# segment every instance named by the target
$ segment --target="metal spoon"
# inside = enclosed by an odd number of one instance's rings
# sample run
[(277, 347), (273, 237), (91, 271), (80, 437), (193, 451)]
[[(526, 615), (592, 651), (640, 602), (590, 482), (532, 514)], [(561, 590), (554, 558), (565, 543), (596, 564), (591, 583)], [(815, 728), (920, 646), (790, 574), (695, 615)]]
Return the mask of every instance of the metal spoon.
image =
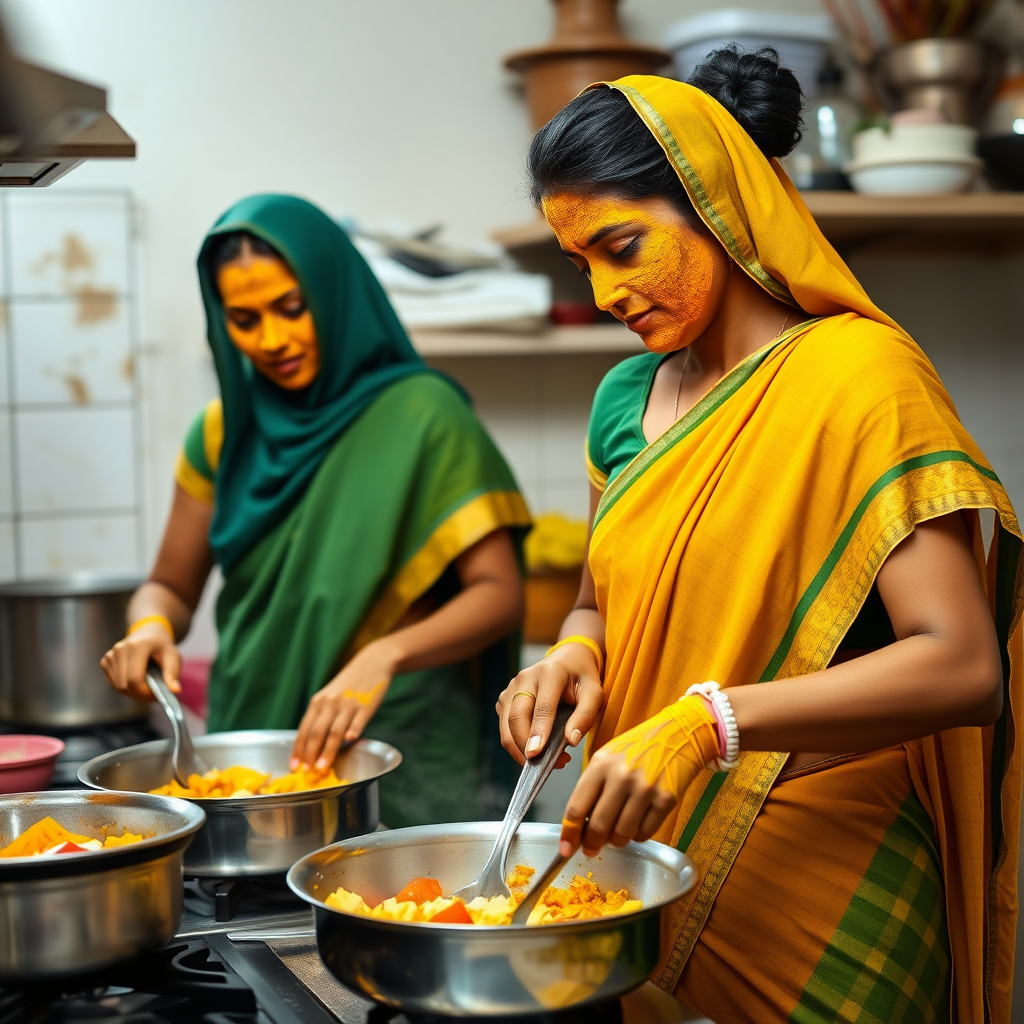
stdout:
[(165, 682), (160, 667), (154, 662), (150, 661), (147, 667), (146, 676), (147, 684), (169, 719), (173, 733), (173, 743), (172, 766), (175, 778), (181, 785), (186, 786), (188, 774), (203, 774), (209, 770), (206, 764), (195, 751), (180, 702)]
[(510, 898), (512, 894), (506, 882), (506, 861), (510, 843), (536, 797), (553, 770), (556, 762), (566, 747), (565, 726), (575, 708), (562, 702), (557, 709), (548, 742), (542, 752), (526, 760), (495, 843), (484, 867), (473, 881), (452, 893), (452, 897), (468, 902), (479, 896), (491, 897), (501, 895)]
[(523, 925), (527, 924), (530, 914), (541, 897), (571, 858), (572, 854), (566, 857), (558, 853), (545, 869), (538, 874), (533, 886), (513, 914), (509, 924), (516, 925)]

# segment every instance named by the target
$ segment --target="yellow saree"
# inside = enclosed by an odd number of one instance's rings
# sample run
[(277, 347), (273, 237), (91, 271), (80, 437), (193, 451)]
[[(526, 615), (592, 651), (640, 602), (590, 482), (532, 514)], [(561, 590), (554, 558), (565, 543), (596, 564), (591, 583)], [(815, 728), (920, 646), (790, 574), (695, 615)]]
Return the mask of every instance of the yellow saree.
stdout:
[[(933, 841), (942, 874), (929, 891), (945, 894), (945, 921), (920, 919), (922, 936), (948, 929), (954, 1020), (1009, 1022), (1021, 799), (1022, 571), (1020, 524), (995, 473), (962, 425), (930, 362), (909, 336), (876, 307), (823, 236), (777, 162), (767, 162), (730, 114), (701, 91), (671, 80), (638, 76), (614, 82), (665, 150), (699, 215), (740, 267), (767, 291), (817, 318), (787, 332), (728, 373), (681, 421), (643, 451), (606, 487), (595, 520), (589, 559), (606, 628), (605, 708), (587, 752), (654, 715), (695, 683), (711, 678), (729, 687), (800, 675), (826, 667), (862, 605), (885, 558), (922, 521), (961, 510), (983, 568), (985, 559), (978, 508), (995, 510), (995, 530), (985, 578), (1004, 655), (1005, 710), (994, 728), (953, 730), (833, 769), (833, 779), (864, 772), (904, 777), (917, 798), (902, 807), (903, 792), (886, 795), (895, 823), (879, 822), (875, 861), (901, 857), (925, 890), (924, 847)], [(771, 857), (771, 827), (785, 816), (785, 802), (821, 800), (822, 835), (844, 832), (827, 785), (798, 779), (774, 786), (788, 754), (749, 752), (730, 774), (705, 772), (656, 838), (689, 851), (702, 872), (702, 883), (673, 909), (671, 944), (655, 981), (673, 992), (723, 889), (766, 802), (779, 798), (756, 835)], [(870, 986), (889, 970), (873, 940), (851, 933), (831, 938), (830, 954), (854, 971), (845, 989), (830, 977), (810, 925), (797, 940), (806, 946), (805, 977), (772, 1003), (773, 1020), (873, 1020)], [(887, 921), (921, 914), (901, 877), (884, 903)], [(926, 967), (894, 966), (889, 982), (910, 992)], [(773, 912), (752, 891), (744, 912), (750, 930)], [(758, 1019), (759, 994), (738, 998), (729, 1019)], [(934, 1005), (923, 995), (920, 1012), (899, 1019), (934, 1019)], [(843, 896), (849, 899), (875, 882), (865, 874)], [(799, 905), (804, 894), (796, 887), (776, 895)], [(689, 998), (700, 984), (685, 978), (680, 994)], [(735, 884), (754, 876), (747, 869), (734, 875)], [(874, 797), (862, 797), (866, 817)], [(920, 833), (920, 849), (906, 838)]]

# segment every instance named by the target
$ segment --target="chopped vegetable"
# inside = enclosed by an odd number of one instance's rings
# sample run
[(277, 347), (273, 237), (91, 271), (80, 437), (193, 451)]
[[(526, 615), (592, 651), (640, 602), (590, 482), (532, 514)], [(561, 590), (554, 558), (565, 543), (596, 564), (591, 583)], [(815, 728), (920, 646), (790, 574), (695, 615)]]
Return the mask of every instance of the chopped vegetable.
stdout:
[(338, 778), (333, 769), (301, 769), (272, 780), (270, 774), (239, 766), (235, 766), (220, 770), (211, 770), (202, 775), (192, 774), (186, 778), (187, 786), (182, 786), (174, 779), (165, 785), (149, 791), (153, 794), (177, 797), (202, 798), (243, 798), (249, 796), (298, 792), (347, 784), (348, 780)]
[(394, 897), (397, 902), (412, 902), (418, 904), (426, 903), (444, 896), (439, 882), (435, 878), (425, 877), (418, 877), (413, 879)]
[(466, 904), (460, 899), (454, 899), (450, 906), (434, 915), (430, 919), (431, 923), (470, 924), (474, 924), (473, 919), (468, 912), (466, 908)]
[(124, 831), (122, 836), (108, 836), (103, 840), (84, 835), (71, 833), (49, 815), (37, 822), (18, 836), (14, 841), (0, 851), (0, 857), (16, 857), (92, 851), (119, 846), (141, 841), (143, 836)]

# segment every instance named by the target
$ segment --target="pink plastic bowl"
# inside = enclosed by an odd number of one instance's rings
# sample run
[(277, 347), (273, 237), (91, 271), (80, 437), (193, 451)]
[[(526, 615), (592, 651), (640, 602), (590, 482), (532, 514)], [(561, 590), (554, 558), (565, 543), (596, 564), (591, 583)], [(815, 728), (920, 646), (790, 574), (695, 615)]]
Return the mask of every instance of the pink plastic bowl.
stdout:
[(64, 743), (59, 739), (37, 735), (16, 735), (0, 735), (0, 793), (15, 793), (45, 790), (51, 782), (58, 757), (64, 749)]

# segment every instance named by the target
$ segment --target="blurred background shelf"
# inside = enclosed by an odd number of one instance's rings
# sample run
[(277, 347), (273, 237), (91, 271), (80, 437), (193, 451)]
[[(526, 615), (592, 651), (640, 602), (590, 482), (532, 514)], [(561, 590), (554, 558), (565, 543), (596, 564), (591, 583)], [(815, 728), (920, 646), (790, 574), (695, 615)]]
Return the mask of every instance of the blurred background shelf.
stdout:
[[(1007, 251), (1024, 251), (1024, 192), (988, 192), (927, 196), (872, 196), (849, 192), (806, 192), (803, 197), (826, 237), (839, 249), (876, 245), (900, 249), (930, 249), (935, 245), (965, 247), (985, 246)], [(526, 223), (493, 232), (493, 239), (513, 252), (553, 241), (552, 231), (544, 220), (540, 218)]]
[(587, 325), (552, 327), (536, 334), (503, 333), (498, 331), (468, 330), (463, 331), (449, 330), (438, 331), (416, 330), (411, 332), (412, 341), (418, 352), (425, 357), (530, 356), (549, 354), (558, 355), (581, 353), (632, 353), (645, 351), (641, 339), (618, 322)]

